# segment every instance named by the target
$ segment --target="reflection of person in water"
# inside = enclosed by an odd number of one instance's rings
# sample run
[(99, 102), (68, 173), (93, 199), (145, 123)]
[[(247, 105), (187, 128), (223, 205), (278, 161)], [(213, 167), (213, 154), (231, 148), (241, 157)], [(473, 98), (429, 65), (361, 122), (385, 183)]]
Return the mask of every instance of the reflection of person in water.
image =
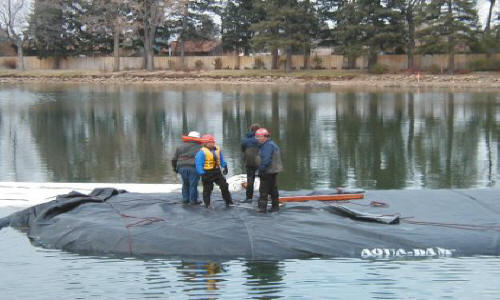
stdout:
[[(259, 287), (266, 286), (266, 292), (274, 294), (281, 290), (281, 283), (283, 280), (281, 267), (277, 261), (252, 261), (245, 264), (247, 268), (246, 273), (248, 274), (247, 279), (248, 284), (254, 286)], [(269, 291), (269, 285), (272, 285), (275, 289)]]
[(180, 272), (184, 274), (186, 282), (205, 282), (207, 291), (214, 290), (218, 290), (217, 283), (220, 279), (215, 276), (223, 271), (222, 267), (220, 264), (213, 262), (184, 262), (184, 260), (178, 268)]

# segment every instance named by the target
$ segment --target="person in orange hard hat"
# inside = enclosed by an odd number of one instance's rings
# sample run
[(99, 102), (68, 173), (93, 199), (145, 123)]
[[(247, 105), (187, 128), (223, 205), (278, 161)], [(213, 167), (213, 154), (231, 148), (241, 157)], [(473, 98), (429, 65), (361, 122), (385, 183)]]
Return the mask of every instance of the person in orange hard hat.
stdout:
[(220, 148), (215, 143), (215, 138), (211, 135), (207, 134), (202, 136), (203, 146), (197, 153), (195, 157), (196, 170), (201, 177), (203, 185), (203, 200), (206, 207), (210, 207), (210, 202), (211, 194), (213, 189), (214, 183), (220, 187), (224, 201), (227, 207), (233, 204), (231, 195), (229, 191), (229, 186), (224, 176), (228, 173), (227, 163), (225, 162), (223, 154)]
[(272, 211), (279, 211), (279, 194), (277, 184), (277, 177), (278, 173), (282, 172), (283, 168), (280, 151), (279, 147), (271, 140), (269, 131), (265, 128), (259, 128), (255, 133), (255, 137), (260, 144), (259, 153), (260, 161), (258, 173), (260, 180), (258, 207), (260, 212), (267, 212), (267, 207), (268, 197), (271, 196)]
[(182, 179), (182, 193), (183, 203), (195, 205), (199, 204), (198, 199), (198, 190), (197, 188), (200, 177), (196, 171), (195, 162), (195, 156), (201, 147), (200, 137), (200, 133), (192, 130), (185, 138), (183, 135), (183, 144), (176, 148), (174, 156), (171, 161), (174, 171), (180, 174)]

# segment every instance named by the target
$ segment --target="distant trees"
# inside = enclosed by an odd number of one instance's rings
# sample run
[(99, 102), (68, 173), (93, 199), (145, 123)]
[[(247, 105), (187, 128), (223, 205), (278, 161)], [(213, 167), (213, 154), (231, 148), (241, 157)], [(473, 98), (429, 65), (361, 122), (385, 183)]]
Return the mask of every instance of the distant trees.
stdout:
[(286, 71), (291, 71), (291, 59), (292, 51), (305, 47), (309, 48), (313, 38), (311, 31), (317, 21), (314, 10), (308, 1), (288, 0), (265, 0), (256, 2), (256, 7), (260, 8), (264, 13), (263, 19), (249, 28), (254, 32), (251, 42), (252, 46), (257, 49), (261, 49), (270, 50), (273, 56), (272, 64), (272, 68), (276, 70), (278, 62), (277, 59), (278, 49), (283, 49), (286, 55), (285, 66)]
[[(380, 53), (405, 53), (408, 57), (408, 68), (414, 67), (414, 55), (417, 51), (424, 54), (450, 53), (450, 73), (454, 68), (454, 56), (456, 52), (469, 50), (491, 54), (499, 51), (498, 10), (494, 10), (497, 0), (489, 0), (489, 8), (484, 30), (480, 30), (475, 0), (265, 0), (31, 0), (33, 5), (26, 10), (26, 0), (3, 0), (0, 4), (0, 28), (18, 48), (18, 55), (22, 57), (24, 49), (41, 57), (55, 57), (55, 68), (61, 58), (73, 55), (95, 55), (113, 53), (114, 59), (113, 67), (114, 71), (120, 70), (119, 49), (125, 46), (144, 56), (144, 67), (148, 70), (154, 70), (154, 55), (165, 48), (169, 41), (178, 39), (181, 58), (185, 55), (184, 42), (221, 39), (224, 50), (237, 54), (266, 51), (272, 54), (272, 68), (276, 69), (280, 64), (287, 71), (292, 69), (291, 54), (304, 54), (304, 69), (309, 67), (309, 53), (313, 45), (331, 45), (335, 53), (345, 55), (348, 68), (354, 68), (358, 56), (367, 55), (369, 67), (374, 66)], [(278, 52), (284, 53), (285, 59), (278, 60)], [(25, 12), (31, 9), (32, 13), (28, 16)]]
[(18, 60), (17, 68), (24, 71), (23, 53), (23, 49), (26, 38), (25, 30), (28, 24), (29, 4), (28, 0), (3, 0), (0, 4), (0, 29), (11, 43), (15, 44), (17, 48)]
[(82, 23), (85, 24), (87, 33), (92, 36), (90, 44), (95, 48), (100, 48), (104, 47), (104, 51), (108, 52), (110, 50), (105, 46), (109, 45), (109, 41), (112, 40), (112, 51), (114, 59), (113, 64), (113, 71), (119, 71), (120, 67), (119, 53), (120, 49), (120, 38), (124, 29), (132, 29), (132, 22), (129, 22), (131, 10), (130, 1), (126, 0), (81, 0), (82, 13), (79, 18)]
[(445, 53), (449, 54), (448, 73), (454, 73), (454, 58), (458, 45), (468, 46), (474, 43), (479, 31), (477, 10), (476, 9), (476, 0), (433, 0), (425, 4), (423, 11), (421, 28), (418, 32), (418, 37), (421, 43), (419, 48), (420, 52), (425, 54), (440, 53)]
[(73, 32), (69, 31), (69, 28), (65, 11), (68, 4), (65, 0), (34, 0), (34, 4), (33, 12), (29, 21), (29, 27), (28, 31), (29, 37), (29, 48), (33, 49), (42, 58), (49, 57), (53, 57), (55, 62), (55, 68), (58, 68), (60, 59), (68, 54), (71, 50), (75, 48), (72, 44), (72, 38)]
[(235, 0), (227, 3), (221, 13), (222, 37), (222, 45), (224, 50), (237, 52), (236, 53), (242, 52), (246, 55), (250, 54), (251, 46), (251, 40), (255, 32), (251, 28), (252, 24), (256, 24), (264, 19), (265, 13), (262, 8), (255, 5), (257, 1), (241, 0)]

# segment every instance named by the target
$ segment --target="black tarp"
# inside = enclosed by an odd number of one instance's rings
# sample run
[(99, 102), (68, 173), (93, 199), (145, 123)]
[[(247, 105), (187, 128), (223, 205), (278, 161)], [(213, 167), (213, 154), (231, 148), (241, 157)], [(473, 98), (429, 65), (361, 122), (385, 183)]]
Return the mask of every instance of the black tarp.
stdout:
[[(429, 190), (381, 190), (367, 191), (365, 199), (340, 202), (328, 202), (312, 201), (300, 203), (286, 203), (278, 213), (259, 214), (251, 204), (239, 204), (226, 209), (219, 193), (214, 193), (215, 209), (181, 204), (179, 193), (133, 193), (121, 192), (111, 189), (95, 189), (91, 194), (86, 195), (75, 192), (59, 196), (55, 200), (20, 211), (0, 220), (0, 227), (7, 225), (23, 230), (36, 245), (87, 254), (108, 254), (181, 258), (276, 259), (315, 257), (358, 257), (371, 258), (500, 255), (500, 191), (496, 189)], [(312, 191), (282, 192), (282, 195), (307, 195)], [(234, 193), (235, 203), (244, 198), (243, 193)]]

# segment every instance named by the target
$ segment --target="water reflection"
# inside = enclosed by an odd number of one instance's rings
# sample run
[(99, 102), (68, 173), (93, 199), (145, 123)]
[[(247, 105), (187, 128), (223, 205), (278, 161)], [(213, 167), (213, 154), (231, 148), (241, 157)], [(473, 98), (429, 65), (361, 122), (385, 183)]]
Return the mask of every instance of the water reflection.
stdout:
[[(500, 289), (497, 282), (500, 275), (500, 257), (475, 257), (410, 260), (312, 259), (307, 260), (259, 261), (232, 260), (228, 261), (183, 261), (163, 259), (116, 258), (80, 255), (61, 251), (32, 247), (25, 235), (11, 228), (5, 228), (0, 231), (0, 274), (4, 275), (0, 281), (0, 289), (12, 299), (87, 299), (91, 298), (106, 299), (270, 299), (278, 298), (289, 299), (401, 299), (405, 298), (426, 299), (498, 299)], [(5, 211), (0, 211), (0, 215), (5, 215)]]
[(324, 88), (222, 85), (151, 86), (99, 85), (4, 85), (0, 89), (0, 181), (139, 182), (173, 182), (177, 180), (168, 163), (180, 141), (180, 135), (190, 130), (214, 133), (225, 152), (232, 174), (244, 173), (239, 143), (251, 123), (258, 122), (272, 130), (273, 139), (282, 147), (285, 171), (280, 178), (280, 188), (290, 190), (346, 186), (370, 189), (398, 189), (412, 187), (442, 188), (498, 186), (500, 139), (500, 97), (498, 93), (429, 91), (389, 91), (367, 92), (337, 91)]
[(282, 298), (282, 291), (284, 287), (283, 272), (283, 263), (275, 261), (248, 261), (245, 263), (246, 269), (247, 285), (251, 287), (249, 294), (253, 296), (252, 298), (263, 299), (275, 299)]

